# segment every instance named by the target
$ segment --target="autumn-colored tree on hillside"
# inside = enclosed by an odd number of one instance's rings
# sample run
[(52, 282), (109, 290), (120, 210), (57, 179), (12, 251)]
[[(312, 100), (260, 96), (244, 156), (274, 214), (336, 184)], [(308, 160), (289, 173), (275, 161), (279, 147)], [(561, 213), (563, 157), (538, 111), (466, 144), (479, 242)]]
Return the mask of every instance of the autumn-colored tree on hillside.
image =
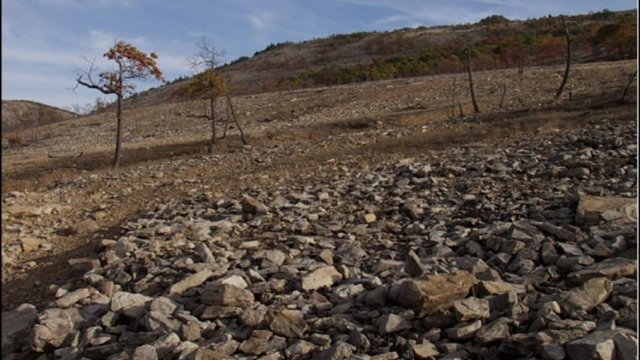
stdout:
[(151, 77), (164, 82), (162, 73), (156, 64), (157, 56), (154, 52), (147, 54), (139, 50), (132, 45), (122, 41), (118, 41), (115, 45), (106, 52), (103, 56), (115, 62), (116, 66), (114, 70), (100, 72), (97, 79), (93, 78), (96, 70), (93, 62), (88, 71), (84, 71), (78, 70), (76, 80), (78, 85), (97, 90), (104, 94), (117, 96), (117, 106), (116, 149), (112, 167), (117, 168), (120, 162), (121, 147), (122, 113), (122, 103), (125, 95), (133, 93), (136, 85), (130, 82), (135, 79), (141, 80)]

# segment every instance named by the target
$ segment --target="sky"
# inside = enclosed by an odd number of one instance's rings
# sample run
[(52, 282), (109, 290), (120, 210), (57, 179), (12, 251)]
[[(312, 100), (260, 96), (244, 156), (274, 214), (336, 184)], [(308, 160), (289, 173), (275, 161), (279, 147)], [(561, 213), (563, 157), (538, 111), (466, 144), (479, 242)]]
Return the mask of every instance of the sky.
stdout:
[[(110, 70), (112, 65), (101, 55), (119, 39), (129, 42), (144, 52), (157, 52), (159, 66), (167, 80), (193, 74), (186, 60), (197, 51), (196, 44), (203, 37), (225, 54), (223, 61), (230, 62), (242, 56), (250, 56), (272, 43), (288, 41), (296, 42), (340, 34), (362, 31), (383, 31), (409, 27), (472, 23), (490, 15), (497, 14), (521, 20), (549, 15), (589, 13), (607, 9), (613, 11), (637, 8), (637, 2), (630, 0), (2, 0), (2, 100), (32, 100), (59, 107), (85, 106), (99, 98), (113, 100), (94, 90), (80, 88), (74, 89), (77, 69), (86, 70), (93, 59), (99, 71)], [(138, 91), (157, 86), (158, 82), (150, 81), (138, 84)]]

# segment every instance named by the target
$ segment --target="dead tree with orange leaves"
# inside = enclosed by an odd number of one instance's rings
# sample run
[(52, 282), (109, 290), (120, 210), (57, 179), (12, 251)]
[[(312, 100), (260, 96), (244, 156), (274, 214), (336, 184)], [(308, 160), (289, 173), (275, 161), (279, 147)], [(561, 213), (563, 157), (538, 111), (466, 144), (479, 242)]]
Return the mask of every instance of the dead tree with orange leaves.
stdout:
[(77, 70), (76, 86), (81, 85), (88, 88), (97, 90), (106, 95), (117, 95), (117, 108), (116, 115), (117, 119), (116, 136), (116, 145), (115, 154), (113, 162), (113, 168), (117, 168), (120, 162), (122, 137), (121, 139), (122, 123), (122, 103), (125, 95), (134, 92), (135, 86), (131, 81), (136, 79), (141, 80), (151, 77), (164, 82), (162, 73), (156, 64), (157, 56), (154, 52), (147, 54), (139, 50), (132, 45), (123, 41), (118, 41), (115, 45), (106, 52), (103, 56), (116, 63), (116, 68), (110, 71), (99, 72), (97, 80), (93, 77), (96, 69), (92, 61), (88, 71)]

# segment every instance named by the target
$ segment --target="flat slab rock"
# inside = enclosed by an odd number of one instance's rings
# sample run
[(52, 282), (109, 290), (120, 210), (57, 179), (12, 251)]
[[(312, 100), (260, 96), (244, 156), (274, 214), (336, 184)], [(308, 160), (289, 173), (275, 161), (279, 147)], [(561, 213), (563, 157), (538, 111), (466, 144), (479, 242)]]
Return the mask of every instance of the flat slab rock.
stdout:
[(336, 270), (336, 268), (332, 266), (324, 266), (313, 271), (307, 275), (302, 278), (301, 284), (301, 288), (306, 291), (314, 290), (325, 287), (328, 287), (332, 285), (337, 281), (342, 280), (342, 274)]
[(475, 276), (466, 271), (460, 271), (453, 274), (433, 275), (428, 277), (424, 280), (406, 280), (397, 285), (391, 287), (389, 295), (390, 299), (400, 305), (413, 309), (418, 316), (430, 315), (453, 306), (454, 301), (465, 298), (476, 281)]
[(614, 222), (617, 224), (632, 224), (636, 222), (638, 213), (637, 199), (633, 198), (615, 197), (602, 197), (585, 195), (581, 195), (579, 199), (579, 203), (576, 214), (576, 223), (583, 226), (596, 225), (605, 222)]

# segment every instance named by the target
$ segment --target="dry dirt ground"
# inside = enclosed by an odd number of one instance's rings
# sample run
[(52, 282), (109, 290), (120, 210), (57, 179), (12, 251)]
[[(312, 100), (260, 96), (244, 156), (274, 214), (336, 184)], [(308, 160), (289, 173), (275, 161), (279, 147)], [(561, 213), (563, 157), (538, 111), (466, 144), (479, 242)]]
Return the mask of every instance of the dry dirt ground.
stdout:
[[(521, 77), (513, 70), (475, 73), (481, 113), (472, 116), (464, 74), (457, 74), (458, 93), (465, 116), (459, 117), (459, 107), (455, 105), (455, 116), (451, 116), (452, 75), (396, 80), (327, 88), (237, 97), (234, 101), (239, 118), (248, 136), (249, 146), (243, 146), (236, 129), (231, 128), (227, 138), (219, 140), (212, 155), (205, 152), (210, 126), (204, 121), (187, 116), (202, 113), (202, 102), (168, 104), (125, 111), (125, 142), (121, 169), (110, 169), (115, 123), (112, 114), (99, 114), (17, 133), (26, 142), (26, 146), (6, 148), (3, 137), (2, 170), (2, 259), (2, 306), (4, 312), (26, 301), (40, 307), (52, 299), (56, 287), (75, 279), (67, 260), (95, 256), (94, 248), (100, 239), (117, 239), (124, 224), (169, 201), (197, 191), (205, 191), (233, 196), (247, 191), (257, 184), (265, 188), (295, 183), (312, 183), (345, 167), (370, 168), (382, 160), (405, 158), (432, 151), (444, 151), (453, 146), (491, 146), (554, 131), (565, 131), (604, 122), (635, 122), (637, 118), (637, 86), (634, 80), (626, 105), (618, 103), (624, 87), (636, 67), (635, 61), (577, 65), (560, 104), (550, 102), (560, 81), (561, 67), (530, 68)], [(504, 87), (506, 89), (503, 104), (499, 106)]]

